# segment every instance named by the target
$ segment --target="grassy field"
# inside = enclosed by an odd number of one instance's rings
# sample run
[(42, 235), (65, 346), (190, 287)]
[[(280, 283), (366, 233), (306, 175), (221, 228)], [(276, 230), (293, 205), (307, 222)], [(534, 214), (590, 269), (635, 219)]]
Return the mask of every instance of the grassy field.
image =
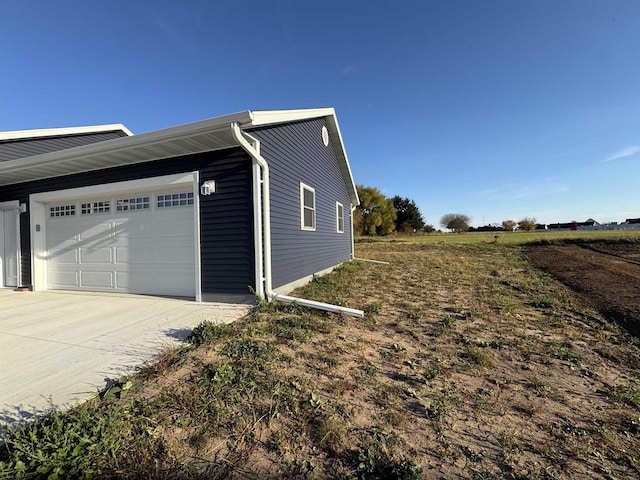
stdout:
[(402, 236), (393, 236), (385, 237), (384, 241), (409, 241), (429, 244), (433, 243), (456, 244), (495, 243), (498, 235), (497, 242), (503, 244), (522, 245), (530, 243), (547, 241), (552, 242), (566, 240), (606, 241), (626, 239), (640, 239), (640, 230), (630, 231), (615, 230), (605, 231), (548, 231), (518, 232), (485, 232), (456, 234), (448, 233)]
[(0, 454), (0, 478), (326, 478), (359, 479), (395, 478), (546, 479), (574, 478), (633, 479), (640, 477), (640, 341), (581, 303), (570, 290), (529, 264), (521, 241), (501, 241), (522, 236), (511, 233), (493, 244), (493, 236), (463, 235), (413, 237), (408, 241), (368, 241), (356, 244), (357, 257), (388, 261), (389, 265), (354, 261), (294, 292), (297, 296), (365, 309), (365, 318), (358, 319), (280, 304), (259, 305), (249, 316), (228, 327), (204, 323), (193, 331), (191, 344), (177, 351), (169, 350), (137, 376), (121, 379), (98, 399), (20, 428), (13, 427)]

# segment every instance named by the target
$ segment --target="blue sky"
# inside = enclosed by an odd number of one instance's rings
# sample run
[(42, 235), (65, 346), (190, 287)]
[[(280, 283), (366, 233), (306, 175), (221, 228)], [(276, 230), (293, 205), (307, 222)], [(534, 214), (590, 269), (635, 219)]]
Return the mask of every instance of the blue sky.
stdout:
[(577, 220), (619, 221), (640, 215), (640, 0), (574, 0), (308, 1), (304, 0), (222, 1), (51, 1), (3, 0), (0, 22), (0, 130), (9, 130), (121, 123), (138, 133), (248, 109), (335, 107), (356, 183), (380, 188), (387, 196), (400, 195), (415, 199), (428, 223), (437, 224), (444, 213), (459, 212), (472, 216), (474, 225), (532, 216), (544, 223)]

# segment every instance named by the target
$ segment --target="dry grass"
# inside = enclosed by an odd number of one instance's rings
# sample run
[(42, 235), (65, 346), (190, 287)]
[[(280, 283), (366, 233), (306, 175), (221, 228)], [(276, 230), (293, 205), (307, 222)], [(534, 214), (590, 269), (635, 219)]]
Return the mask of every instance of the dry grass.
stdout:
[[(145, 446), (154, 445), (155, 474), (144, 471), (145, 478), (404, 478), (637, 478), (640, 474), (640, 351), (639, 342), (580, 304), (568, 289), (528, 264), (521, 247), (496, 244), (454, 245), (380, 242), (357, 244), (357, 256), (391, 262), (388, 266), (355, 262), (297, 291), (295, 295), (362, 308), (368, 313), (363, 320), (283, 305), (267, 305), (230, 327), (204, 326), (190, 351), (174, 356), (165, 353), (163, 366), (145, 371), (146, 379), (124, 398), (87, 405), (98, 417), (135, 403), (149, 425), (144, 436), (127, 438), (128, 456), (148, 468), (150, 458)], [(127, 472), (110, 470), (101, 463), (98, 477), (140, 477), (130, 461)]]

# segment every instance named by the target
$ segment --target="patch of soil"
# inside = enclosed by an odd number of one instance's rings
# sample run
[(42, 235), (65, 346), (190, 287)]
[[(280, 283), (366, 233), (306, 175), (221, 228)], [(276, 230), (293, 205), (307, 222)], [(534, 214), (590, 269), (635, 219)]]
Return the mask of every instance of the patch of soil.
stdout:
[(533, 247), (529, 252), (529, 260), (540, 268), (556, 277), (582, 296), (587, 303), (601, 312), (604, 316), (621, 324), (632, 334), (640, 337), (640, 245), (599, 245), (595, 248), (576, 245), (546, 245)]

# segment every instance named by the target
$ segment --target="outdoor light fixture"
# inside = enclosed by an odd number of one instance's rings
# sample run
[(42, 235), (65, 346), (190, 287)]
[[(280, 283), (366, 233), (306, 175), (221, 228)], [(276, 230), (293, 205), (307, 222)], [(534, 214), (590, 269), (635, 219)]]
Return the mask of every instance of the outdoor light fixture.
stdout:
[(210, 195), (216, 191), (215, 186), (215, 181), (213, 180), (208, 180), (210, 181), (205, 181), (201, 186), (200, 193), (201, 191), (201, 195), (206, 196)]

